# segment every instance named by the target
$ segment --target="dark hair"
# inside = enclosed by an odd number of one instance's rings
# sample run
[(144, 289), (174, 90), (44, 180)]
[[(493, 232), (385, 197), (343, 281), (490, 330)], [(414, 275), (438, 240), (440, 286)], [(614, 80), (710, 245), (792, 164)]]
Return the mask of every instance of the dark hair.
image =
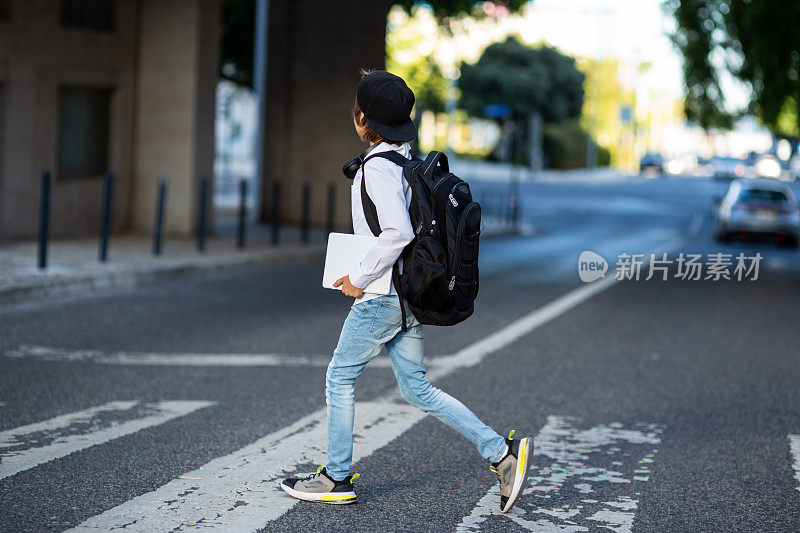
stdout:
[[(356, 97), (353, 104), (352, 113), (354, 119), (357, 123), (365, 128), (364, 137), (366, 141), (372, 144), (377, 143), (382, 141), (391, 144), (399, 145), (404, 142), (384, 138), (379, 134), (370, 126), (365, 117), (361, 121), (360, 118), (362, 111), (358, 104), (357, 97)], [(363, 68), (359, 71), (362, 79), (363, 78), (374, 71), (371, 69), (365, 69)]]

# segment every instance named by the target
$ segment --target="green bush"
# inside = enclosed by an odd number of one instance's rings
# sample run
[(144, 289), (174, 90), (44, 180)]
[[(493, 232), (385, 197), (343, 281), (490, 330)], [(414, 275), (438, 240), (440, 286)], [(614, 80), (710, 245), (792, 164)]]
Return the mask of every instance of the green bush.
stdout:
[[(543, 149), (547, 168), (563, 169), (586, 168), (588, 134), (580, 125), (578, 120), (574, 119), (555, 124), (545, 124), (543, 134)], [(610, 162), (610, 152), (602, 146), (597, 146), (597, 166), (608, 166)]]
[(606, 148), (597, 144), (597, 167), (606, 167), (610, 166), (611, 162), (611, 152)]

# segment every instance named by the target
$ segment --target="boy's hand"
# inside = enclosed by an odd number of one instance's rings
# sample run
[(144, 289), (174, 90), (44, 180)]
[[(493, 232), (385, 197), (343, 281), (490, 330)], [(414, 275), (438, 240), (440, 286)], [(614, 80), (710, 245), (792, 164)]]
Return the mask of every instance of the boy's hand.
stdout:
[(336, 281), (332, 286), (337, 287), (342, 286), (342, 293), (348, 296), (356, 298), (363, 296), (363, 290), (359, 288), (354, 286), (350, 281), (349, 276), (344, 276)]

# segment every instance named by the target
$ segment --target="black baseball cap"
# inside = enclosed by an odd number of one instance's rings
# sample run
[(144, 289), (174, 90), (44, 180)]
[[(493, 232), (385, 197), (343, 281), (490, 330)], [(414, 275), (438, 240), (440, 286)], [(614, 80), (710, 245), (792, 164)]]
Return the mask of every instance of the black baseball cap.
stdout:
[(380, 135), (386, 139), (405, 142), (415, 139), (417, 135), (416, 128), (410, 117), (411, 111), (415, 102), (413, 91), (409, 88), (402, 78), (385, 71), (374, 71), (362, 78), (357, 87), (357, 101), (359, 109), (364, 113), (367, 123)]

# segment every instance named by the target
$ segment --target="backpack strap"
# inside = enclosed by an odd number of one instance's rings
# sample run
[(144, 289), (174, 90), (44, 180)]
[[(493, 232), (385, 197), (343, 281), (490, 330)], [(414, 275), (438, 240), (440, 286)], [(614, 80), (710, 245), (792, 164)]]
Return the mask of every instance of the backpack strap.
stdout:
[(376, 236), (380, 235), (381, 231), (376, 207), (370, 198), (367, 192), (364, 167), (366, 162), (374, 157), (381, 157), (389, 160), (402, 167), (410, 160), (394, 150), (390, 150), (370, 155), (364, 159), (364, 162), (361, 167), (362, 171), (361, 190), (361, 197), (365, 218), (372, 233)]
[(389, 160), (402, 167), (410, 160), (395, 150), (386, 150), (388, 151), (379, 152), (374, 154), (370, 154), (366, 159), (365, 157), (365, 162), (370, 159), (374, 157), (381, 157)]
[[(369, 196), (366, 187), (366, 183), (364, 167), (365, 162), (373, 157), (382, 157), (391, 161), (399, 166), (404, 167), (409, 160), (396, 151), (390, 150), (370, 155), (364, 159), (362, 166), (361, 194), (362, 204), (366, 220), (373, 234), (377, 237), (381, 231), (376, 208)], [(398, 261), (392, 267), (392, 275), (393, 281), (398, 297), (401, 309), (401, 331), (407, 332), (407, 321), (404, 303), (402, 295), (399, 289), (399, 275), (400, 277)]]
[(380, 224), (378, 219), (377, 210), (374, 204), (368, 194), (365, 183), (365, 174), (363, 170), (363, 164), (362, 167), (361, 194), (362, 205), (366, 221), (370, 229), (374, 236), (379, 236), (381, 232)]

